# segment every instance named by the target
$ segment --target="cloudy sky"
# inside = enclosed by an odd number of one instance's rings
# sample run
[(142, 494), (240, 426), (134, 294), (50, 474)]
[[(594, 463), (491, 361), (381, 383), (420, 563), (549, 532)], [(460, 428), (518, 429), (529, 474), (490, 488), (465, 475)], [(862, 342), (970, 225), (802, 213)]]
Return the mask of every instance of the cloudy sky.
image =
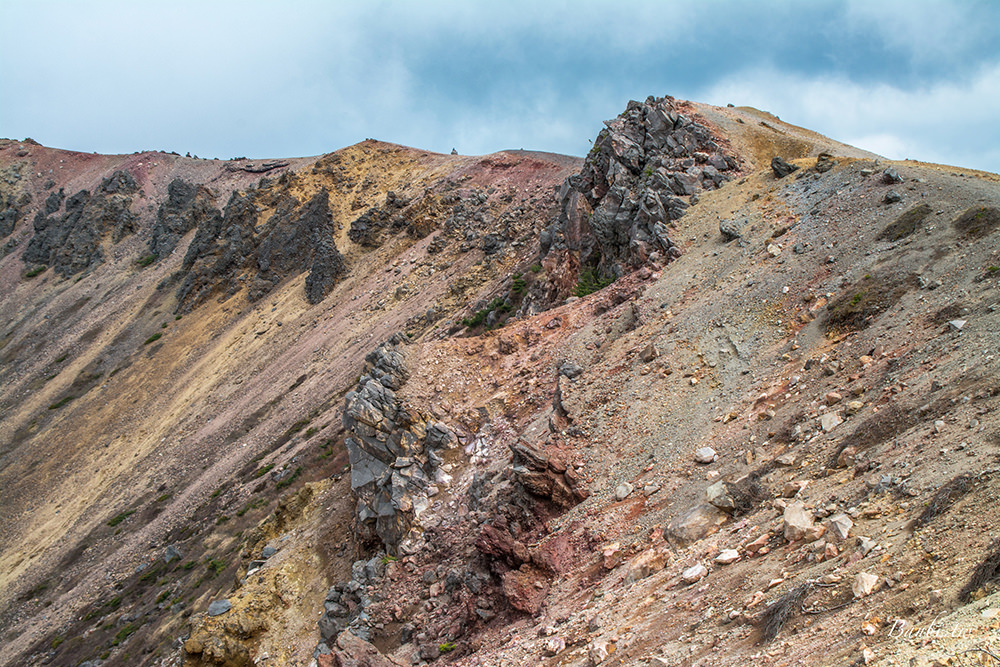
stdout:
[(603, 120), (617, 116), (629, 100), (664, 94), (711, 103), (756, 106), (791, 122), (896, 159), (909, 158), (1000, 171), (1000, 2), (904, 0), (750, 2), (721, 0), (601, 2), (442, 1), (172, 0), (0, 0), (0, 136), (32, 139), (60, 148), (111, 153), (156, 149), (214, 158), (319, 155), (370, 137), (436, 151), (480, 154), (513, 147), (585, 155)]

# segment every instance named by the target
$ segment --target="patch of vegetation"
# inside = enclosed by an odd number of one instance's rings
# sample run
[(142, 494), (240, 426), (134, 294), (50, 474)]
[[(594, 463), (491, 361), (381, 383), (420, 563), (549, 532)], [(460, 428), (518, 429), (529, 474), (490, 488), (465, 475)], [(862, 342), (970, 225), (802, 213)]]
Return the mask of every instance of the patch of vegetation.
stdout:
[(51, 648), (54, 650), (58, 648), (65, 640), (62, 636), (56, 636), (51, 643)]
[(931, 321), (936, 324), (944, 324), (949, 321), (957, 319), (961, 316), (965, 306), (960, 302), (956, 302), (943, 307), (934, 313), (931, 317)]
[(148, 345), (158, 340), (162, 337), (162, 333), (156, 333), (151, 336), (144, 341), (143, 345)]
[(269, 472), (274, 468), (274, 463), (269, 463), (254, 473), (254, 478), (259, 478), (265, 475)]
[(224, 491), (224, 487), (219, 487), (211, 494), (210, 498), (214, 499), (218, 497)]
[(146, 267), (150, 265), (157, 260), (157, 256), (152, 254), (144, 256), (135, 262), (141, 267)]
[(206, 563), (207, 568), (212, 574), (213, 579), (226, 568), (226, 562), (221, 559), (209, 559)]
[(576, 286), (573, 291), (573, 295), (579, 297), (583, 297), (593, 293), (613, 283), (615, 279), (612, 277), (601, 277), (597, 272), (595, 268), (589, 268), (582, 271), (581, 272)]
[(176, 321), (178, 321), (182, 319), (182, 315), (178, 314), (174, 317), (175, 322)]
[(760, 621), (763, 642), (768, 643), (776, 638), (789, 619), (798, 613), (805, 598), (812, 588), (812, 584), (806, 583), (791, 589), (780, 598), (768, 606), (762, 614)]
[(483, 324), (486, 320), (491, 312), (496, 311), (503, 313), (507, 313), (511, 311), (512, 307), (504, 297), (496, 297), (484, 308), (478, 311), (470, 318), (464, 318), (461, 323), (468, 328), (475, 328)]
[(902, 409), (895, 404), (891, 404), (885, 408), (873, 414), (858, 425), (850, 436), (846, 437), (835, 451), (827, 465), (830, 468), (836, 468), (841, 453), (848, 447), (853, 446), (859, 453), (888, 440), (905, 431), (917, 423), (918, 419), (914, 413)]
[(32, 278), (37, 276), (44, 272), (48, 268), (44, 265), (38, 265), (25, 273), (24, 276), (26, 278)]
[(291, 475), (282, 480), (277, 483), (276, 488), (279, 490), (286, 488), (292, 484), (301, 474), (303, 470), (301, 466), (298, 466)]
[(774, 466), (773, 462), (764, 465), (748, 474), (747, 476), (735, 483), (726, 485), (727, 492), (734, 502), (733, 516), (741, 516), (752, 513), (758, 509), (762, 504), (770, 500), (773, 496), (769, 487), (762, 482), (762, 478), (772, 471)]
[(310, 421), (309, 419), (301, 419), (296, 422), (286, 431), (285, 435), (290, 436), (302, 431), (305, 427), (309, 425)]
[(952, 505), (971, 491), (979, 477), (966, 473), (955, 477), (941, 487), (928, 503), (923, 511), (913, 524), (916, 529), (926, 526), (929, 522), (949, 509)]
[(226, 515), (221, 515), (217, 518), (216, 523), (216, 525), (220, 525), (229, 521), (230, 517)]
[(535, 263), (529, 268), (532, 272), (537, 274), (537, 273), (541, 272), (542, 268), (542, 264)]
[(527, 283), (522, 275), (517, 275), (519, 276), (514, 277), (510, 290), (512, 294), (518, 296), (522, 295), (526, 292), (527, 288)]
[(111, 643), (112, 646), (117, 646), (138, 630), (140, 626), (134, 623), (129, 623), (121, 628), (116, 634)]
[(444, 654), (449, 653), (455, 649), (457, 645), (453, 642), (445, 642), (439, 645), (439, 653)]
[(185, 571), (189, 571), (193, 569), (197, 565), (196, 561), (188, 561), (181, 566)]
[(156, 598), (154, 603), (159, 604), (164, 601), (168, 598), (170, 594), (170, 590), (163, 590)]
[(981, 588), (1000, 579), (1000, 539), (993, 541), (988, 552), (972, 574), (969, 580), (959, 594), (959, 599), (965, 602), (970, 602)]
[(304, 435), (305, 438), (310, 438), (318, 432), (318, 429), (314, 427), (309, 427), (306, 431)]
[(118, 526), (130, 516), (135, 513), (136, 510), (132, 509), (133, 510), (127, 510), (117, 515), (105, 523), (107, 526), (112, 527)]
[(867, 275), (849, 288), (843, 294), (828, 305), (830, 315), (827, 325), (828, 330), (854, 331), (866, 328), (874, 318), (894, 306), (904, 294), (916, 286), (916, 278), (914, 274), (904, 275), (889, 274), (875, 277)]
[(68, 358), (68, 354), (65, 354), (55, 359), (54, 363), (60, 363), (64, 361)]
[(258, 498), (253, 500), (248, 503), (236, 513), (238, 517), (244, 516), (248, 511), (252, 510), (257, 509), (263, 506), (267, 503), (266, 499), (262, 498)]
[(73, 395), (67, 395), (55, 403), (51, 404), (48, 408), (50, 410), (54, 410), (58, 409), (62, 407), (71, 401), (76, 399), (77, 397)]
[(919, 204), (900, 215), (896, 220), (891, 223), (878, 235), (877, 240), (888, 241), (897, 241), (910, 236), (920, 227), (923, 222), (932, 212), (931, 206), (924, 204)]
[(155, 502), (160, 503), (165, 501), (169, 499), (169, 498), (173, 495), (169, 493), (165, 493), (158, 497)]
[(138, 581), (145, 584), (155, 580), (164, 569), (162, 565), (158, 565), (149, 569), (141, 575)]
[(980, 206), (981, 207), (972, 207), (967, 210), (953, 222), (954, 228), (968, 238), (982, 238), (996, 230), (1000, 225), (1000, 209)]
[(108, 608), (113, 611), (119, 608), (122, 602), (121, 596), (115, 596), (103, 604), (104, 607)]

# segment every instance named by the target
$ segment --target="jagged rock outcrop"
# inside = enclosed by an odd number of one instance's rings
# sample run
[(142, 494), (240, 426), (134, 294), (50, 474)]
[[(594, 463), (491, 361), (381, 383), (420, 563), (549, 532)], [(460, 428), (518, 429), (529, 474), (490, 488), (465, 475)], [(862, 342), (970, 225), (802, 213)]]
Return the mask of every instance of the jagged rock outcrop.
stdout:
[(356, 389), (347, 394), (343, 419), (344, 427), (350, 434), (346, 441), (351, 467), (352, 490), (358, 497), (356, 519), (362, 531), (378, 537), (390, 551), (395, 551), (407, 535), (414, 520), (429, 506), (428, 491), (438, 479), (438, 467), (442, 461), (439, 451), (455, 443), (453, 433), (444, 424), (432, 422), (402, 403), (395, 393), (408, 377), (400, 347), (408, 342), (405, 335), (398, 333), (366, 356), (367, 371), (360, 378)]
[(221, 217), (221, 213), (214, 205), (214, 196), (209, 189), (202, 185), (195, 185), (178, 178), (169, 183), (167, 200), (160, 206), (149, 244), (149, 253), (158, 258), (166, 257), (175, 249), (182, 236), (191, 230), (210, 223), (211, 219)]
[(399, 231), (406, 227), (407, 223), (406, 217), (401, 214), (402, 210), (409, 205), (410, 200), (396, 195), (393, 191), (389, 191), (382, 206), (372, 207), (352, 222), (348, 234), (350, 240), (365, 247), (376, 247), (380, 244), (382, 231)]
[(552, 253), (575, 256), (580, 267), (594, 266), (602, 277), (617, 277), (657, 256), (666, 262), (680, 255), (680, 250), (669, 237), (668, 225), (683, 215), (698, 192), (719, 188), (739, 166), (738, 162), (709, 128), (686, 115), (672, 97), (650, 98), (643, 103), (631, 101), (623, 115), (605, 123), (580, 173), (568, 178), (560, 193), (560, 214), (541, 236), (541, 253), (543, 257)]
[[(198, 227), (182, 264), (186, 276), (178, 290), (179, 308), (190, 308), (217, 292), (230, 296), (246, 286), (250, 300), (256, 300), (267, 294), (283, 279), (308, 269), (306, 295), (310, 303), (319, 303), (345, 271), (343, 260), (336, 247), (328, 193), (324, 188), (304, 204), (285, 192), (263, 194), (259, 191), (237, 192), (232, 195), (222, 216), (209, 214)], [(275, 196), (279, 202), (274, 213), (259, 230), (256, 223), (260, 213), (258, 197)]]
[(111, 234), (113, 243), (117, 243), (135, 231), (139, 216), (131, 211), (132, 196), (139, 188), (129, 171), (121, 170), (104, 179), (93, 195), (88, 190), (82, 190), (65, 200), (64, 215), (55, 216), (63, 203), (62, 191), (47, 198), (44, 209), (39, 211), (33, 222), (35, 232), (22, 257), (25, 264), (42, 264), (50, 266), (62, 277), (68, 277), (87, 270), (103, 261), (101, 243), (106, 234)]

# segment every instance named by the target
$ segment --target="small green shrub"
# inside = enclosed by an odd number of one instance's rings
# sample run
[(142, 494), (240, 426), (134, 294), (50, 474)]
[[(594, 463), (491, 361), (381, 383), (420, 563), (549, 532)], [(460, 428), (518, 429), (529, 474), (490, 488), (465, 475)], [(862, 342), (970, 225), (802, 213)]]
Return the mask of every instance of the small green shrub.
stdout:
[(209, 559), (206, 564), (208, 570), (212, 573), (212, 577), (214, 578), (226, 568), (226, 562), (221, 559)]
[(50, 410), (55, 410), (60, 408), (76, 398), (76, 396), (71, 395), (67, 395), (55, 403), (51, 404), (48, 408)]
[(65, 640), (62, 636), (57, 636), (52, 640), (51, 647), (54, 650), (58, 648)]
[(292, 484), (301, 474), (303, 469), (299, 465), (292, 474), (277, 483), (276, 488), (279, 490), (286, 488)]
[(187, 561), (182, 567), (184, 570), (189, 571), (196, 567), (197, 563), (194, 561)]
[(155, 603), (158, 604), (162, 602), (168, 598), (171, 591), (165, 590), (159, 594), (155, 600)]
[(148, 345), (158, 340), (162, 337), (161, 333), (154, 334), (144, 341), (143, 345)]
[(216, 525), (220, 525), (230, 520), (230, 517), (226, 515), (221, 515), (217, 518), (216, 523)]
[(529, 268), (532, 272), (537, 274), (537, 273), (541, 272), (542, 268), (541, 264), (535, 263)]
[(511, 293), (515, 295), (521, 295), (525, 293), (527, 288), (527, 283), (520, 274), (514, 278), (512, 282), (511, 289)]
[(48, 267), (44, 265), (39, 265), (29, 270), (24, 274), (26, 278), (32, 278), (44, 272)]
[(311, 427), (306, 430), (304, 437), (309, 438), (316, 434), (318, 431), (318, 429), (314, 427)]
[(156, 500), (157, 503), (163, 502), (167, 500), (173, 495), (169, 493), (165, 493), (158, 497)]
[(115, 636), (115, 637), (112, 641), (112, 646), (118, 646), (123, 641), (133, 634), (139, 628), (139, 624), (129, 623), (121, 628)]
[(583, 297), (595, 292), (613, 283), (614, 277), (601, 278), (594, 268), (589, 268), (581, 272), (577, 285), (573, 291), (574, 296)]
[(135, 262), (141, 267), (146, 267), (156, 261), (157, 257), (156, 255), (146, 255), (139, 259)]
[(258, 470), (254, 473), (254, 478), (259, 478), (265, 475), (269, 472), (274, 468), (274, 463), (269, 463), (262, 468)]
[(118, 526), (130, 516), (135, 513), (136, 510), (133, 509), (122, 512), (111, 519), (106, 523), (107, 526), (112, 527)]
[(456, 648), (456, 644), (453, 642), (445, 642), (439, 645), (439, 652), (443, 654), (448, 653), (452, 651)]
[(225, 487), (219, 487), (211, 494), (210, 498), (214, 499), (218, 497), (223, 492), (224, 488)]
[(68, 358), (68, 354), (64, 354), (56, 359), (54, 363), (60, 363), (64, 361)]

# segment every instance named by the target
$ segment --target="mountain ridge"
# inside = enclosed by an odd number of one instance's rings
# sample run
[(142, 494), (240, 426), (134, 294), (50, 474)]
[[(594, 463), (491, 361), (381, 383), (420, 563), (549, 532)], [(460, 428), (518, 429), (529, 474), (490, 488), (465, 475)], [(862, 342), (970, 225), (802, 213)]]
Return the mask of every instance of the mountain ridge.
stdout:
[[(418, 659), (501, 664), (503, 654), (583, 664), (618, 644), (632, 665), (688, 648), (683, 640), (650, 643), (659, 631), (648, 614), (634, 621), (649, 630), (629, 639), (590, 623), (620, 603), (637, 610), (627, 590), (676, 577), (729, 532), (710, 532), (722, 521), (742, 540), (747, 525), (712, 505), (690, 547), (676, 522), (690, 509), (705, 506), (689, 453), (711, 443), (724, 462), (715, 471), (730, 484), (791, 449), (842, 448), (843, 420), (878, 424), (871, 406), (908, 390), (867, 397), (874, 385), (862, 391), (859, 412), (841, 413), (847, 389), (878, 369), (887, 388), (897, 375), (928, 376), (906, 350), (957, 334), (989, 344), (995, 244), (996, 176), (876, 158), (751, 111), (652, 98), (631, 104), (584, 160), (522, 151), (453, 157), (369, 141), (321, 157), (251, 163), (289, 163), (260, 174), (239, 169), (243, 162), (204, 161), (146, 153), (121, 159), (57, 153), (25, 142), (0, 143), (5, 172), (2, 220), (15, 220), (0, 270), (4, 389), (0, 477), (3, 483), (4, 663), (95, 659), (107, 650), (109, 664), (137, 664), (127, 645), (149, 647), (142, 664), (247, 664), (257, 656), (306, 664), (320, 638), (333, 656), (360, 649), (339, 631), (348, 626), (387, 655), (410, 650)], [(354, 392), (371, 382), (392, 389), (409, 415), (401, 432), (386, 402), (365, 420), (394, 425), (378, 432), (423, 442), (426, 425), (440, 423), (453, 434), (451, 443), (413, 449), (426, 480), (411, 488), (385, 477), (393, 513), (427, 503), (405, 552), (355, 525), (349, 469), (360, 470), (356, 442), (378, 435), (340, 417)], [(42, 193), (94, 191), (117, 171), (131, 174), (135, 232), (100, 237), (101, 260), (60, 280), (20, 257), (35, 233), (30, 212), (48, 209)], [(202, 260), (204, 297), (187, 304), (177, 288), (205, 216), (177, 227), (178, 246), (145, 264), (157, 222), (168, 218), (169, 189), (180, 173), (191, 188), (208, 187), (220, 217), (231, 192), (252, 202), (244, 222), (201, 234), (217, 244)], [(280, 251), (294, 236), (272, 235), (323, 191), (328, 191), (329, 237), (345, 265), (318, 303), (310, 304), (305, 263), (269, 275), (275, 255), (258, 250), (269, 237)], [(661, 108), (705, 129), (724, 166), (694, 146), (622, 141)], [(828, 429), (784, 397), (804, 378), (827, 388), (820, 403), (842, 421)], [(401, 331), (408, 376), (393, 381), (372, 351)], [(995, 421), (988, 372), (958, 385), (980, 394), (976, 430)], [(898, 240), (878, 241), (878, 232), (927, 200), (933, 205)], [(548, 639), (510, 643), (507, 632), (537, 624), (567, 647), (546, 658)], [(573, 603), (578, 590), (611, 592), (629, 577), (621, 601)], [(233, 611), (217, 617), (199, 615), (210, 600), (232, 589)], [(917, 333), (893, 350), (892, 317), (899, 315)], [(731, 638), (734, 662), (754, 653), (742, 630)], [(934, 403), (934, 417), (965, 416), (960, 393), (956, 404)], [(395, 610), (386, 601), (419, 598), (442, 580), (429, 602)], [(588, 268), (611, 284), (588, 295), (581, 279)], [(950, 252), (953, 246), (983, 266), (967, 276)], [(927, 420), (909, 415), (885, 433), (908, 434)], [(784, 500), (769, 495), (750, 516), (767, 517)], [(778, 156), (799, 170), (779, 179), (768, 163)], [(915, 313), (931, 302), (943, 314), (913, 325)], [(159, 564), (168, 545), (184, 552), (186, 562)], [(351, 581), (376, 591), (366, 604), (345, 586)], [(759, 475), (783, 495), (776, 463)], [(32, 185), (9, 175), (30, 157)], [(939, 335), (944, 316), (974, 323)], [(814, 487), (839, 467), (806, 471)], [(983, 435), (976, 471), (990, 470)], [(980, 206), (986, 225), (959, 222)], [(865, 489), (867, 468), (842, 484)], [(258, 558), (263, 545), (280, 546), (274, 561)], [(949, 379), (974, 360), (946, 362)], [(719, 238), (721, 222), (732, 221), (736, 239)], [(753, 605), (733, 619), (749, 631)], [(392, 458), (380, 463), (397, 472), (415, 469)], [(834, 551), (850, 574), (853, 550)], [(382, 573), (351, 570), (357, 556)], [(87, 169), (58, 183), (59, 167)], [(603, 183), (621, 193), (609, 209)], [(27, 625), (47, 608), (48, 626)], [(851, 355), (845, 342), (875, 353)], [(784, 553), (806, 558), (793, 541)]]

